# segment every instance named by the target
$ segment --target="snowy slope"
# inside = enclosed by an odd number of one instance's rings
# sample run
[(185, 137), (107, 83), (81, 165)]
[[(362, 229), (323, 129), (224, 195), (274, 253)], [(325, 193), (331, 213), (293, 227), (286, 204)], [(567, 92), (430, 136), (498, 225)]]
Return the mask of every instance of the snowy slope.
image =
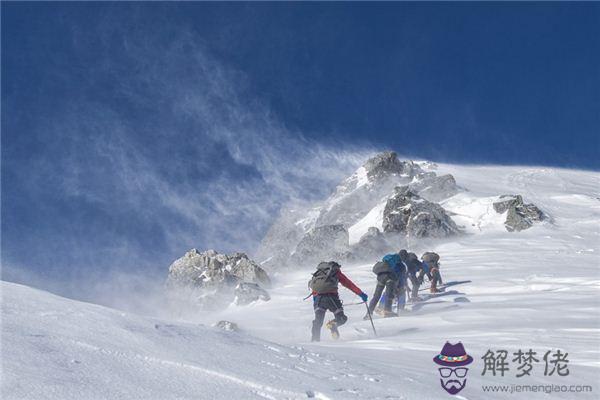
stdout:
[[(107, 398), (186, 399), (306, 398), (312, 396), (335, 399), (436, 399), (453, 398), (440, 389), (437, 369), (432, 360), (446, 341), (462, 341), (475, 360), (469, 373), (467, 386), (455, 399), (548, 398), (544, 393), (510, 394), (482, 392), (481, 384), (514, 384), (593, 385), (593, 393), (553, 393), (550, 398), (598, 399), (600, 371), (600, 174), (595, 172), (542, 168), (439, 165), (440, 173), (452, 173), (466, 190), (444, 201), (444, 205), (470, 234), (450, 240), (406, 243), (408, 248), (418, 253), (432, 249), (441, 255), (444, 281), (468, 281), (448, 288), (444, 295), (415, 306), (399, 318), (375, 320), (379, 336), (373, 337), (369, 322), (363, 321), (364, 307), (350, 291), (340, 289), (350, 321), (341, 328), (342, 340), (335, 343), (323, 333), (324, 340), (318, 344), (308, 342), (312, 311), (311, 300), (301, 301), (307, 293), (306, 283), (311, 271), (296, 271), (279, 278), (271, 292), (272, 300), (243, 307), (233, 306), (219, 313), (188, 316), (188, 322), (156, 320), (66, 299), (14, 284), (2, 283), (2, 396), (8, 399), (103, 399)], [(569, 353), (569, 377), (543, 376), (544, 363), (535, 365), (532, 377), (515, 378), (515, 363), (505, 378), (482, 376), (482, 357), (487, 349), (514, 351), (536, 349), (540, 358), (545, 351), (558, 348)], [(525, 231), (509, 233), (502, 227), (503, 217), (491, 213), (490, 204), (497, 195), (519, 193), (552, 216), (552, 221), (538, 224)], [(375, 281), (370, 265), (344, 265), (343, 271), (370, 295)], [(223, 332), (207, 327), (220, 319), (236, 321), (246, 333)], [(355, 229), (377, 222), (377, 211)]]
[(382, 231), (383, 231), (383, 217), (384, 211), (388, 198), (387, 196), (377, 205), (355, 224), (348, 228), (349, 236), (349, 244), (352, 245), (358, 243), (361, 237), (367, 232), (370, 227), (375, 227)]
[(16, 284), (1, 281), (2, 295), (2, 399), (243, 399), (264, 398), (268, 399), (339, 398), (337, 394), (358, 386), (370, 398), (394, 398), (397, 386), (388, 374), (385, 386), (378, 383), (382, 374), (368, 365), (353, 365), (333, 356), (295, 346), (285, 346), (254, 338), (244, 333), (227, 332), (195, 324), (177, 323), (142, 317), (91, 304), (74, 301)]

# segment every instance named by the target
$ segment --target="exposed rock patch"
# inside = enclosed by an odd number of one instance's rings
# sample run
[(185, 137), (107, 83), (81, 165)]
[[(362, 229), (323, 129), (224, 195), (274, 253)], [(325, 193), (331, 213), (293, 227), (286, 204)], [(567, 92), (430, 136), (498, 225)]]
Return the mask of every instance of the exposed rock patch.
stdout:
[(454, 222), (446, 213), (444, 209), (439, 205), (426, 200), (411, 191), (408, 186), (396, 187), (395, 194), (387, 202), (384, 210), (383, 221), (384, 232), (405, 234), (409, 236), (418, 238), (429, 237), (439, 238), (446, 237), (460, 233), (459, 229)]
[(525, 204), (521, 195), (504, 195), (500, 197), (500, 201), (493, 203), (494, 210), (498, 213), (502, 214), (506, 212), (507, 216), (505, 223), (506, 228), (508, 232), (519, 231), (530, 228), (534, 223), (545, 220), (547, 217), (538, 207), (533, 204)]
[(370, 227), (366, 233), (360, 238), (359, 242), (353, 245), (351, 249), (353, 253), (360, 254), (363, 258), (372, 257), (379, 257), (383, 254), (389, 251), (392, 247), (388, 242), (383, 232), (376, 227)]
[(267, 291), (261, 288), (258, 284), (254, 283), (244, 282), (240, 282), (236, 287), (234, 291), (235, 298), (234, 299), (234, 304), (239, 305), (246, 305), (259, 300), (266, 301), (270, 301), (270, 296)]
[(224, 320), (222, 320), (213, 325), (213, 326), (220, 329), (227, 331), (233, 331), (238, 332), (241, 330), (240, 329), (236, 323)]
[(299, 265), (310, 265), (325, 260), (336, 259), (338, 260), (347, 258), (349, 250), (349, 237), (347, 229), (342, 225), (328, 225), (316, 227), (307, 233), (298, 244), (295, 251), (292, 255), (292, 261)]
[[(271, 283), (269, 276), (263, 269), (243, 253), (234, 253), (230, 255), (220, 254), (213, 250), (201, 252), (195, 249), (191, 249), (184, 256), (173, 262), (169, 269), (169, 274), (167, 280), (167, 287), (170, 299), (176, 302), (188, 303), (201, 309), (210, 310), (222, 308), (234, 301), (236, 287), (244, 283), (256, 285), (263, 290), (260, 285), (264, 287), (269, 287)], [(259, 298), (263, 300), (268, 299), (268, 295)]]
[(412, 161), (400, 161), (398, 158), (396, 153), (392, 151), (387, 151), (377, 155), (368, 160), (364, 165), (365, 168), (370, 181), (373, 181), (387, 177), (391, 175), (399, 175), (411, 178), (424, 172), (418, 165)]

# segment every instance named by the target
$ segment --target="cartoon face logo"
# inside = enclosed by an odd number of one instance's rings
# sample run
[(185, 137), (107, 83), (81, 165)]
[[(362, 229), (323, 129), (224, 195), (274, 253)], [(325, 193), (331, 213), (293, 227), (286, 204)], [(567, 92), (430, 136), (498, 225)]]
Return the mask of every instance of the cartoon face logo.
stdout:
[[(468, 368), (460, 367), (451, 368), (449, 367), (445, 367), (441, 368), (438, 368), (441, 377), (440, 380), (441, 386), (449, 393), (453, 395), (458, 393), (465, 387), (466, 383), (466, 375), (468, 371)], [(452, 377), (454, 373), (455, 377)]]
[(455, 395), (461, 391), (466, 385), (466, 377), (469, 370), (465, 366), (473, 362), (473, 358), (467, 354), (461, 341), (453, 346), (447, 341), (439, 355), (433, 358), (434, 362), (439, 365), (438, 371), (440, 375), (440, 383), (443, 389), (451, 395)]

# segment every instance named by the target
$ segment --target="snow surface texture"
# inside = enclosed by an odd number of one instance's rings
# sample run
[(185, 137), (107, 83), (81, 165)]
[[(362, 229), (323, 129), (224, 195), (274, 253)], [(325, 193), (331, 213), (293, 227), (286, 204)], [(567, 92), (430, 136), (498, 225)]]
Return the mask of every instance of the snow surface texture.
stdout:
[(3, 296), (2, 353), (3, 365), (2, 398), (11, 399), (265, 399), (329, 398), (342, 388), (355, 387), (356, 376), (364, 380), (360, 385), (375, 397), (384, 397), (390, 388), (378, 383), (378, 371), (359, 365), (353, 366), (344, 359), (295, 346), (283, 346), (240, 333), (187, 323), (175, 323), (123, 313), (113, 309), (63, 298), (13, 283), (1, 282)]
[[(298, 398), (347, 399), (436, 399), (453, 398), (440, 388), (437, 366), (431, 361), (447, 340), (453, 343), (461, 341), (475, 360), (470, 366), (466, 388), (454, 398), (466, 399), (535, 398), (596, 399), (600, 390), (600, 174), (593, 172), (546, 168), (492, 167), (439, 165), (440, 172), (451, 173), (466, 190), (441, 202), (469, 234), (451, 239), (410, 242), (406, 247), (420, 255), (427, 249), (440, 253), (443, 281), (470, 281), (448, 288), (443, 295), (415, 305), (398, 318), (375, 319), (378, 336), (373, 336), (369, 322), (361, 320), (365, 310), (352, 293), (342, 288), (340, 292), (349, 320), (341, 329), (341, 341), (332, 341), (324, 331), (322, 343), (308, 343), (313, 315), (311, 300), (301, 301), (307, 293), (306, 284), (312, 271), (296, 271), (277, 277), (270, 292), (271, 301), (253, 303), (244, 307), (232, 305), (223, 311), (187, 316), (187, 322), (160, 320), (70, 300), (14, 284), (2, 283), (2, 399), (294, 399)], [(548, 349), (568, 351), (569, 377), (543, 376), (543, 362), (535, 365), (531, 377), (515, 378), (515, 362), (505, 377), (482, 376), (482, 357), (488, 349), (513, 351), (533, 349), (538, 352), (539, 359)], [(503, 225), (505, 219), (494, 211), (492, 204), (503, 193), (518, 193), (553, 217), (551, 221), (540, 223), (522, 232), (507, 232)], [(593, 393), (529, 393), (523, 394), (483, 393), (481, 384), (514, 384), (593, 385)], [(342, 271), (370, 295), (375, 287), (371, 265), (344, 265)], [(210, 326), (221, 320), (235, 322), (242, 332), (219, 330)]]

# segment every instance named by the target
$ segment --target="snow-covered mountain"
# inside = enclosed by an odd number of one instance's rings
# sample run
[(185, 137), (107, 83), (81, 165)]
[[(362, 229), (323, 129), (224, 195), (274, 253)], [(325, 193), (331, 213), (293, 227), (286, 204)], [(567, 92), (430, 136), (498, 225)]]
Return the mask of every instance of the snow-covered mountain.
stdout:
[[(326, 399), (440, 399), (452, 397), (440, 389), (437, 365), (432, 361), (446, 341), (462, 342), (474, 361), (469, 370), (467, 386), (455, 399), (498, 399), (521, 398), (516, 394), (483, 391), (482, 385), (592, 385), (593, 392), (550, 394), (553, 399), (595, 399), (600, 388), (600, 307), (600, 176), (598, 172), (528, 167), (466, 166), (439, 164), (435, 177), (451, 174), (461, 188), (442, 198), (434, 198), (416, 188), (413, 194), (441, 206), (462, 233), (445, 238), (404, 237), (403, 246), (419, 254), (430, 249), (440, 254), (443, 281), (456, 283), (438, 297), (410, 306), (399, 318), (375, 319), (378, 336), (372, 334), (370, 322), (362, 320), (365, 310), (353, 293), (341, 288), (340, 292), (349, 320), (341, 329), (341, 341), (334, 341), (324, 333), (322, 343), (308, 343), (313, 310), (310, 300), (303, 301), (310, 272), (295, 268), (275, 278), (269, 291), (271, 301), (258, 301), (242, 307), (234, 304), (216, 312), (200, 313), (186, 320), (149, 318), (63, 298), (15, 284), (2, 282), (2, 399), (187, 399), (258, 398), (281, 399), (321, 398)], [(380, 243), (378, 235), (384, 235), (385, 205), (395, 194), (396, 181), (408, 182), (399, 169), (382, 174), (393, 182), (382, 185), (381, 198), (362, 208), (349, 206), (365, 195), (358, 193), (373, 185), (373, 174), (360, 172), (323, 204), (311, 209), (290, 211), (285, 218), (298, 228), (295, 247), (320, 219), (330, 226), (341, 225), (347, 230), (349, 252), (364, 238)], [(373, 254), (371, 261), (343, 264), (344, 273), (371, 296), (375, 282), (371, 268), (378, 255)], [(515, 213), (527, 211), (532, 202), (548, 217), (526, 229), (509, 232), (506, 225), (511, 206)], [(509, 370), (504, 377), (483, 375), (483, 357), (489, 349), (509, 351)], [(543, 356), (547, 350), (568, 352), (569, 376), (545, 375)], [(534, 364), (531, 376), (516, 378), (518, 364), (510, 360), (519, 349), (536, 351), (539, 362)], [(236, 323), (243, 332), (228, 332), (211, 326), (222, 319)], [(412, 168), (432, 173), (431, 165), (409, 162), (401, 171)], [(542, 391), (526, 393), (526, 398), (547, 399), (549, 395)], [(502, 214), (493, 204), (510, 201)], [(522, 195), (521, 203), (517, 197), (500, 198), (504, 195)], [(347, 202), (348, 207), (335, 206)]]
[[(460, 213), (463, 199), (468, 199), (491, 206), (495, 214), (491, 217), (498, 226), (503, 225), (510, 231), (527, 229), (536, 221), (548, 220), (549, 216), (533, 204), (524, 203), (522, 195), (497, 188), (494, 194), (485, 198), (474, 197), (467, 185), (458, 186), (455, 177), (447, 172), (439, 173), (437, 164), (429, 162), (401, 161), (395, 152), (388, 151), (376, 155), (367, 161), (350, 176), (340, 183), (330, 197), (322, 202), (306, 207), (297, 206), (285, 208), (266, 234), (257, 252), (257, 259), (263, 266), (275, 270), (284, 267), (299, 267), (311, 265), (324, 259), (334, 259), (352, 263), (364, 261), (375, 255), (405, 247), (411, 239), (444, 238), (471, 232), (472, 222), (464, 219)], [(452, 207), (458, 207), (456, 213)]]

